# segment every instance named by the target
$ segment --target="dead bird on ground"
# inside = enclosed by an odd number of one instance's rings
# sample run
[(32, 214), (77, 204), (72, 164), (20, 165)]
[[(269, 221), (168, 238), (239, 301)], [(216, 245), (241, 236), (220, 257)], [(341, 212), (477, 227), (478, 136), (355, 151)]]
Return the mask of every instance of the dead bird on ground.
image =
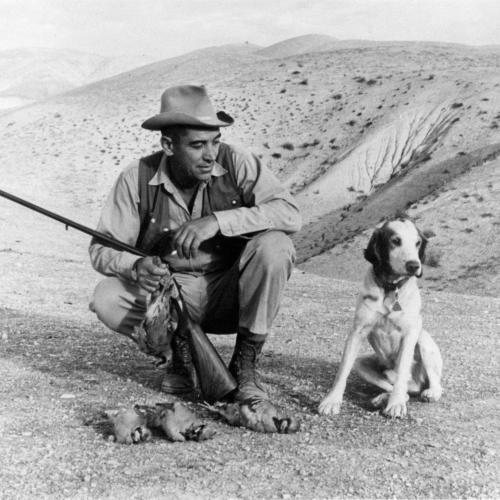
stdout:
[(214, 437), (215, 431), (202, 422), (192, 411), (180, 402), (172, 403), (158, 403), (154, 406), (140, 405), (135, 405), (138, 410), (145, 413), (148, 427), (161, 429), (170, 441), (182, 442), (190, 440), (197, 441), (203, 441)]
[(250, 398), (241, 402), (225, 403), (216, 403), (212, 405), (205, 403), (201, 405), (210, 411), (219, 415), (230, 425), (244, 427), (257, 432), (288, 434), (300, 431), (300, 422), (294, 417), (282, 417), (276, 407), (269, 400), (257, 398)]
[(180, 402), (172, 403), (158, 403), (154, 405), (136, 405), (131, 409), (106, 410), (103, 414), (113, 423), (113, 437), (116, 442), (122, 444), (134, 444), (151, 440), (152, 436), (152, 429), (160, 429), (168, 440), (176, 442), (193, 441), (203, 441), (211, 438), (216, 434), (214, 430), (209, 428), (188, 408)]
[(147, 418), (145, 413), (135, 408), (129, 409), (123, 408), (125, 409), (108, 410), (103, 413), (113, 424), (113, 437), (116, 442), (122, 444), (135, 444), (150, 440), (152, 435), (150, 430), (147, 425)]

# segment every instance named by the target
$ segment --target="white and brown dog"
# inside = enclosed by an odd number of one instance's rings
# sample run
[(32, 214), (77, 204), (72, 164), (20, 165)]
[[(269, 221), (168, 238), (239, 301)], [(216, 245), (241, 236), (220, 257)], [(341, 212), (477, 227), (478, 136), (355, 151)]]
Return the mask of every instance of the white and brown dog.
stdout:
[[(422, 328), (421, 301), (416, 279), (422, 275), (422, 266), (427, 240), (409, 219), (402, 218), (385, 223), (375, 230), (364, 253), (365, 258), (372, 264), (365, 278), (363, 287), (358, 299), (353, 328), (347, 339), (341, 361), (332, 389), (319, 405), (319, 413), (324, 414), (335, 414), (339, 412), (348, 376), (352, 368), (365, 380), (383, 390), (381, 394), (371, 400), (374, 407), (383, 408), (383, 414), (390, 417), (402, 417), (406, 415), (406, 404), (410, 395), (419, 394), (423, 401), (438, 401), (442, 393), (441, 381), (442, 359), (438, 347), (427, 331)], [(361, 343), (366, 337), (376, 354), (357, 358)]]

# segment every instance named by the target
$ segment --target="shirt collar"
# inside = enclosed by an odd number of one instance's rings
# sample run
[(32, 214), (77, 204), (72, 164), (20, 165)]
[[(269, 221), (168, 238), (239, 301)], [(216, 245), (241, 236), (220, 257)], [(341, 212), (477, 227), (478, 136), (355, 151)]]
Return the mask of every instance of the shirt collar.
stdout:
[[(149, 182), (148, 185), (158, 185), (163, 184), (168, 191), (172, 192), (174, 188), (173, 184), (167, 173), (167, 155), (163, 154), (158, 168), (156, 172)], [(228, 171), (217, 162), (215, 162), (213, 170), (211, 175), (213, 180), (214, 177), (219, 177), (226, 174)], [(212, 181), (208, 181), (209, 183)]]

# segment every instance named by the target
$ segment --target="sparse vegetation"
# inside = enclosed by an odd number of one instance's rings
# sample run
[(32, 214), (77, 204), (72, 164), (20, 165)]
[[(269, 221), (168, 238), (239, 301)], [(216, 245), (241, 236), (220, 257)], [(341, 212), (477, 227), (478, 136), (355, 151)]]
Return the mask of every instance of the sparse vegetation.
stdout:
[(319, 139), (315, 139), (311, 142), (306, 142), (302, 143), (300, 147), (302, 148), (306, 148), (319, 145), (320, 144), (320, 140)]

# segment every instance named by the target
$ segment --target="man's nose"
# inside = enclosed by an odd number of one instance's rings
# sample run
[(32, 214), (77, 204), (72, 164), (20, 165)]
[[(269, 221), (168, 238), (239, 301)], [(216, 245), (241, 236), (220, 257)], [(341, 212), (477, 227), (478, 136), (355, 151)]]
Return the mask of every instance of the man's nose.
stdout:
[(412, 275), (416, 274), (420, 269), (420, 262), (419, 262), (415, 260), (409, 260), (411, 261), (407, 261), (405, 265), (407, 272)]
[(208, 145), (204, 148), (204, 152), (203, 157), (205, 161), (208, 161), (213, 162), (215, 159), (217, 155), (217, 147), (215, 146)]

